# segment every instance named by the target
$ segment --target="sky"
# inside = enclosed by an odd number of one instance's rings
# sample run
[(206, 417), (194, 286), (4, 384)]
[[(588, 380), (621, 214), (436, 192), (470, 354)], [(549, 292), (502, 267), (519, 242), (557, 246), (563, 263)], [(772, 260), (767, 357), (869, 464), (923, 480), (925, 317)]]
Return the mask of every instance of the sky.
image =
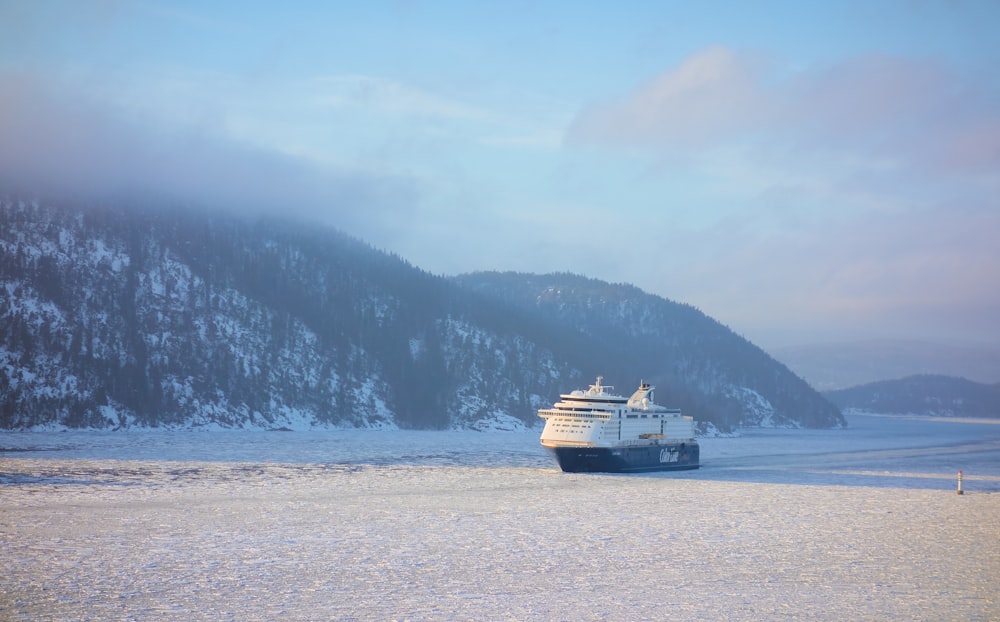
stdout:
[(280, 213), (336, 227), (437, 275), (476, 271), (571, 272), (639, 288), (696, 307), (764, 348), (881, 338), (916, 339), (956, 344), (1000, 345), (1000, 36), (1000, 2), (951, 0), (808, 2), (528, 2), (218, 2), (0, 0), (0, 184), (6, 192), (60, 193), (76, 197), (140, 196), (257, 213)]

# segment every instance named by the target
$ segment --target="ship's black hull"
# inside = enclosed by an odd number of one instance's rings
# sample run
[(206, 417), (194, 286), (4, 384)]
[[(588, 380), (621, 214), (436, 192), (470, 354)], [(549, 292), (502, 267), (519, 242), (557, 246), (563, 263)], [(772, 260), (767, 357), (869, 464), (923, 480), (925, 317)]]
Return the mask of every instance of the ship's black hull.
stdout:
[(605, 448), (601, 447), (548, 447), (549, 452), (554, 456), (561, 469), (566, 472), (632, 473), (697, 469), (699, 465), (700, 449), (696, 440), (682, 443), (668, 443), (653, 445)]

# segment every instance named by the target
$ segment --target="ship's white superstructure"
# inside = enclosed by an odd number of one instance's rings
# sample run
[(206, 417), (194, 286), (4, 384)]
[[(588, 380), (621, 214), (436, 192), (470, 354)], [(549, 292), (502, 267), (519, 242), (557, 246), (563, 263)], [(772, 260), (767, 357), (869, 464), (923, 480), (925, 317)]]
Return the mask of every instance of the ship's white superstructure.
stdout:
[(546, 421), (541, 437), (541, 444), (552, 451), (564, 470), (652, 470), (674, 468), (697, 468), (698, 450), (693, 417), (682, 415), (680, 410), (655, 404), (653, 397), (654, 387), (644, 381), (629, 399), (613, 393), (613, 387), (602, 385), (602, 376), (585, 391), (578, 390), (560, 396), (561, 400), (550, 408), (540, 409), (537, 414)]
[(539, 410), (539, 416), (547, 421), (540, 440), (543, 446), (555, 446), (566, 445), (611, 447), (626, 444), (646, 444), (661, 439), (687, 440), (695, 437), (695, 425), (692, 417), (683, 416), (680, 410), (667, 408), (654, 403), (653, 396), (654, 386), (644, 383), (627, 399), (609, 392), (613, 387), (601, 385), (603, 377), (598, 377), (596, 382), (585, 391), (578, 390), (561, 396), (561, 400), (551, 408)]

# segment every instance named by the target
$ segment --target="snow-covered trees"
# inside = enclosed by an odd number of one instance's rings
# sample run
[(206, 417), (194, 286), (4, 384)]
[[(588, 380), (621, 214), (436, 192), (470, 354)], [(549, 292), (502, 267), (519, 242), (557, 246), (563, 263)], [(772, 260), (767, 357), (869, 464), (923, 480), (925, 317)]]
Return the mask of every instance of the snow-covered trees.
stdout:
[(776, 424), (842, 425), (839, 411), (766, 354), (696, 310), (627, 287), (566, 275), (473, 275), (445, 280), (333, 230), (285, 222), (252, 220), (210, 211), (125, 206), (79, 207), (0, 199), (0, 429), (40, 426), (90, 427), (215, 425), (224, 427), (393, 426), (421, 428), (482, 427), (485, 419), (515, 417), (533, 426), (537, 408), (600, 374), (627, 385), (645, 379), (661, 385), (660, 399), (722, 428), (762, 422), (762, 408)]

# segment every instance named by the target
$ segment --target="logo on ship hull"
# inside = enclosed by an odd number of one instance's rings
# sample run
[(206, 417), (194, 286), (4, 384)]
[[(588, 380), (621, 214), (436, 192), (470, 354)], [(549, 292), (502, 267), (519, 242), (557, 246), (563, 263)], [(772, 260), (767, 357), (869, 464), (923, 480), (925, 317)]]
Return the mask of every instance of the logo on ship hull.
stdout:
[(675, 463), (679, 461), (680, 453), (676, 447), (661, 448), (659, 459), (659, 463)]

